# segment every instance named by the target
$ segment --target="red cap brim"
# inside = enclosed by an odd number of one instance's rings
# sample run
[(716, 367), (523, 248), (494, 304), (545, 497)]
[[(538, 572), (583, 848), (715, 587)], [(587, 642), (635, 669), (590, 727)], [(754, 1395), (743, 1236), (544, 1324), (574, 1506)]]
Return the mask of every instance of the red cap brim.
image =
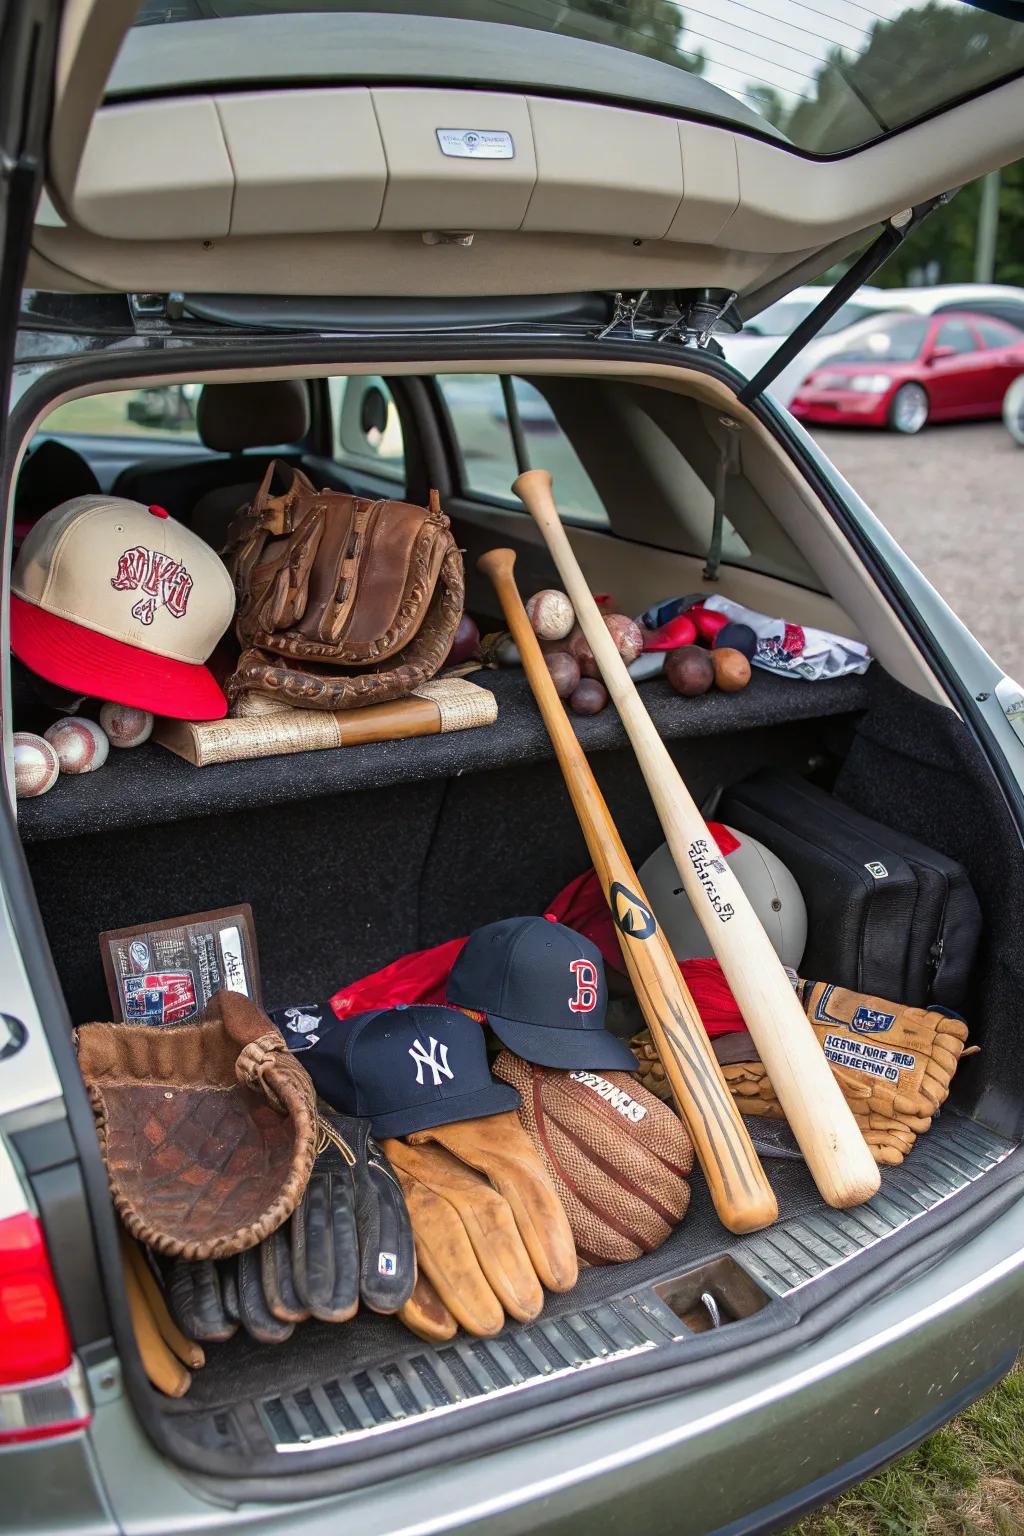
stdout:
[(199, 721), (223, 718), (227, 712), (227, 700), (207, 667), (166, 658), (113, 639), (50, 612), (11, 594), (11, 644), (13, 652), (24, 664), (49, 682), (80, 693), (178, 719)]

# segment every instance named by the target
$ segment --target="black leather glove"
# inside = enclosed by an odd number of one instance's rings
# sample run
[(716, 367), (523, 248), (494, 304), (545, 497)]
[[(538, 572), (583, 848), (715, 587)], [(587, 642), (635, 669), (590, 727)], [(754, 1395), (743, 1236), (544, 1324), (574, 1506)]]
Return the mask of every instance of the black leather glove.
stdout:
[(230, 1338), (240, 1323), (253, 1338), (266, 1343), (284, 1342), (299, 1321), (311, 1316), (325, 1322), (343, 1322), (354, 1315), (361, 1301), (377, 1313), (395, 1313), (410, 1298), (416, 1279), (414, 1244), (404, 1196), (386, 1157), (370, 1134), (369, 1120), (341, 1115), (319, 1106), (320, 1149), (303, 1200), (287, 1224), (254, 1248), (221, 1263), (177, 1261), (167, 1275), (168, 1304), (183, 1333), (200, 1342), (215, 1342)]

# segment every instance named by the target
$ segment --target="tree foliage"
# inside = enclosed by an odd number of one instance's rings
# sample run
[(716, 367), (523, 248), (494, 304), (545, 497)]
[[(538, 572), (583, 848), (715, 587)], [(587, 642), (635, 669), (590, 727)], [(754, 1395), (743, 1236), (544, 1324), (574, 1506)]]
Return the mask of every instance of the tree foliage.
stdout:
[[(847, 150), (924, 116), (940, 102), (953, 100), (989, 85), (996, 76), (1024, 68), (1024, 25), (982, 10), (931, 1), (874, 23), (861, 53), (831, 47), (815, 76), (812, 96), (791, 101), (771, 87), (752, 82), (745, 93), (751, 106), (801, 148), (821, 153)], [(976, 182), (963, 189), (949, 204), (933, 213), (890, 259), (874, 281), (886, 286), (973, 280), (982, 183)], [(1024, 286), (1024, 160), (1003, 170), (994, 281)]]
[[(981, 202), (981, 181), (966, 186), (949, 204), (930, 215), (889, 260), (873, 281), (882, 286), (905, 286), (922, 282), (963, 282), (973, 280), (975, 250)], [(1024, 161), (1018, 161), (1002, 171), (999, 220), (993, 277), (996, 282), (1024, 286)]]

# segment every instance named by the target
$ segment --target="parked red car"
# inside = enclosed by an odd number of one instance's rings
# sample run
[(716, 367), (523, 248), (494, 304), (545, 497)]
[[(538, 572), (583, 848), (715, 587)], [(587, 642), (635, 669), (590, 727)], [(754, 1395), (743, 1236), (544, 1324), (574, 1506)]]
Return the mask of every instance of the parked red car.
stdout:
[(789, 406), (794, 416), (805, 422), (886, 427), (905, 433), (918, 433), (927, 422), (1000, 416), (1007, 388), (1024, 369), (1024, 331), (988, 316), (965, 311), (926, 317), (904, 313), (880, 315), (860, 322), (845, 342), (807, 377)]

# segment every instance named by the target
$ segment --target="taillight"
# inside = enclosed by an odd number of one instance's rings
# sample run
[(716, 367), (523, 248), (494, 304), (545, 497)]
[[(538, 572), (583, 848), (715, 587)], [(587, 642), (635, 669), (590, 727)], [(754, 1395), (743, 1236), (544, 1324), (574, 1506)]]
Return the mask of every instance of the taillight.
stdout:
[(0, 1220), (0, 1387), (51, 1376), (67, 1368), (71, 1362), (71, 1342), (49, 1260), (42, 1230), (38, 1220), (26, 1211)]
[(90, 1420), (87, 1395), (79, 1365), (73, 1358), (70, 1336), (50, 1264), (43, 1232), (38, 1220), (26, 1210), (0, 1219), (0, 1445), (44, 1439), (83, 1428)]

